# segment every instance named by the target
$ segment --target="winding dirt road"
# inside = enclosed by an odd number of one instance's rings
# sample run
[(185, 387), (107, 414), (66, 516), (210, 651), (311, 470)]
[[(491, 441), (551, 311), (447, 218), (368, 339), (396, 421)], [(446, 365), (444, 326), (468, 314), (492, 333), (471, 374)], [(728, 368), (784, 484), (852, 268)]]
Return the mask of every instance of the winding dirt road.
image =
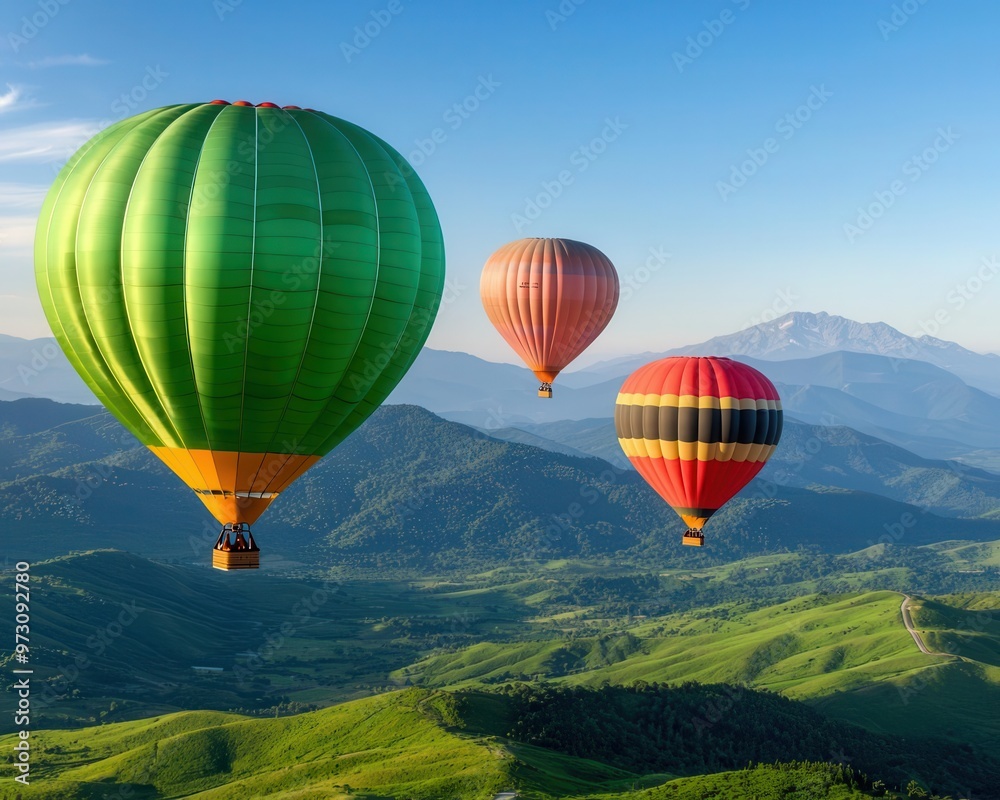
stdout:
[(928, 655), (945, 655), (943, 654), (934, 652), (929, 650), (923, 641), (918, 631), (914, 628), (910, 612), (909, 605), (911, 598), (904, 594), (900, 609), (904, 624), (907, 630), (910, 634), (921, 652)]

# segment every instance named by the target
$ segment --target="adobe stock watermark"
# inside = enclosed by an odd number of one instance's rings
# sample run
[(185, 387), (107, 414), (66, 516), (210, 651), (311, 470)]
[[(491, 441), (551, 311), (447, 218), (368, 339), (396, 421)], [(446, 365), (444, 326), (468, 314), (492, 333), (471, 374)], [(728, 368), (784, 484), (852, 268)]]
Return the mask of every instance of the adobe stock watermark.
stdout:
[(1000, 261), (996, 255), (989, 257), (983, 257), (978, 268), (966, 280), (955, 283), (945, 297), (945, 305), (940, 307), (928, 318), (920, 320), (918, 325), (923, 334), (935, 337), (953, 320), (953, 314), (960, 312), (995, 279), (1000, 269)]
[[(881, 534), (878, 540), (869, 540), (867, 546), (872, 547), (878, 544), (896, 544), (904, 538), (907, 532), (918, 524), (919, 519), (914, 513), (906, 511), (899, 515), (898, 519), (888, 523), (884, 523), (883, 526), (885, 533)], [(928, 508), (922, 508), (921, 513), (928, 514)]]
[(384, 8), (370, 11), (370, 18), (361, 25), (355, 26), (352, 41), (341, 41), (340, 50), (348, 64), (371, 44), (385, 29), (389, 27), (395, 18), (403, 12), (404, 8), (400, 0), (391, 0)]
[(219, 21), (225, 21), (225, 17), (229, 14), (233, 12), (242, 5), (243, 0), (213, 0), (213, 8)]
[(510, 421), (503, 409), (501, 404), (496, 407), (487, 409), (487, 416), (483, 424), (483, 428), (488, 431), (491, 430), (499, 430), (510, 426)]
[(791, 140), (802, 127), (810, 121), (815, 113), (826, 105), (833, 94), (824, 84), (810, 86), (810, 94), (798, 107), (784, 115), (775, 122), (773, 129), (776, 136), (767, 137), (759, 146), (746, 149), (747, 159), (737, 164), (732, 164), (729, 179), (716, 181), (716, 187), (722, 201), (727, 202), (730, 195), (735, 194), (780, 150), (782, 143)]
[(880, 18), (877, 23), (878, 29), (882, 35), (883, 41), (888, 41), (891, 34), (898, 31), (926, 4), (928, 0), (903, 0), (903, 2), (893, 4), (888, 19)]
[[(492, 73), (485, 76), (480, 75), (474, 89), (460, 101), (454, 103), (444, 110), (441, 117), (445, 127), (436, 127), (426, 136), (414, 140), (414, 149), (406, 155), (410, 170), (400, 168), (406, 178), (412, 175), (413, 168), (419, 168), (448, 140), (449, 132), (455, 132), (464, 125), (467, 120), (481, 108), (482, 104), (491, 98), (502, 83), (494, 79)], [(395, 175), (388, 176), (391, 182)]]
[[(921, 517), (911, 511), (904, 511), (897, 518), (882, 524), (883, 532), (877, 540), (868, 540), (867, 547), (871, 547), (877, 544), (893, 545), (899, 543), (906, 536), (908, 532), (920, 523)], [(923, 500), (908, 500), (908, 505), (916, 508), (920, 515), (926, 515), (932, 511), (934, 504), (923, 498)], [(949, 459), (944, 461), (953, 474), (960, 477), (966, 473), (969, 468), (960, 462)]]
[(597, 475), (591, 475), (588, 481), (578, 488), (579, 498), (568, 505), (562, 514), (549, 514), (549, 522), (539, 534), (528, 556), (534, 558), (555, 551), (556, 547), (575, 530), (576, 524), (584, 518), (592, 507), (602, 498), (606, 500), (610, 493), (617, 485), (620, 477), (632, 471), (625, 467), (608, 463), (607, 468)]
[[(907, 183), (901, 178), (896, 178), (884, 189), (873, 191), (873, 201), (864, 206), (858, 206), (854, 222), (845, 222), (842, 228), (847, 241), (852, 244), (871, 229), (877, 220), (881, 218), (908, 189)], [(905, 161), (899, 170), (911, 185), (919, 181), (928, 170), (961, 138), (960, 134), (954, 132), (950, 126), (936, 130), (937, 135), (931, 144)]]
[(555, 200), (561, 196), (567, 188), (575, 182), (577, 176), (587, 170), (629, 126), (617, 116), (613, 119), (607, 116), (600, 134), (573, 150), (568, 157), (569, 164), (572, 169), (562, 169), (553, 178), (540, 182), (541, 190), (534, 197), (523, 197), (524, 206), (522, 212), (511, 213), (511, 221), (518, 234), (542, 216), (543, 211), (551, 206)]
[[(964, 281), (956, 283), (945, 295), (945, 305), (940, 306), (928, 317), (918, 321), (919, 332), (906, 339), (903, 346), (898, 349), (899, 354), (889, 359), (893, 371), (898, 371), (908, 360), (919, 359), (920, 352), (916, 338), (922, 335), (937, 336), (953, 319), (952, 314), (962, 311), (987, 285), (991, 284), (1000, 270), (1000, 256), (981, 257), (979, 267)], [(953, 310), (949, 310), (948, 305), (953, 306)], [(949, 465), (957, 462), (948, 461)]]
[[(725, 32), (736, 20), (737, 16), (731, 8), (725, 8), (714, 19), (702, 21), (702, 29), (695, 34), (686, 38), (684, 52), (674, 51), (672, 55), (673, 61), (679, 73), (703, 55)], [(743, 12), (749, 7), (751, 0), (730, 0), (736, 7), (738, 11)]]
[[(772, 499), (776, 497), (780, 488), (787, 488), (808, 463), (817, 457), (824, 447), (825, 442), (814, 434), (807, 439), (799, 448), (789, 452), (786, 446), (782, 448), (782, 455), (785, 460), (791, 462), (789, 466), (775, 468), (770, 477), (758, 477), (753, 481), (754, 491), (750, 499)], [(828, 412), (824, 412), (817, 423), (818, 427), (831, 427), (841, 424), (841, 420)]]
[[(170, 74), (157, 65), (146, 67), (145, 75), (128, 90), (124, 92), (110, 104), (110, 111), (116, 115), (111, 118), (106, 118), (98, 121), (96, 135), (112, 125), (134, 113), (153, 91), (163, 84)], [(74, 154), (64, 161), (54, 161), (52, 165), (53, 173), (57, 174), (67, 165), (76, 161), (81, 155), (79, 148)], [(87, 140), (82, 138), (77, 148), (84, 146)]]
[(396, 362), (413, 354), (422, 346), (440, 308), (451, 304), (462, 294), (467, 287), (447, 279), (443, 282), (441, 299), (427, 307), (415, 307), (405, 327), (394, 337), (384, 338), (377, 346), (373, 341), (370, 347), (366, 347), (366, 355), (362, 358), (357, 351), (355, 357), (358, 361), (358, 367), (353, 361), (341, 385), (358, 394), (358, 401), (380, 377), (390, 363)]
[(7, 35), (8, 42), (15, 54), (37, 36), (59, 13), (61, 8), (69, 4), (72, 0), (39, 0), (36, 11), (29, 15), (22, 16), (20, 29)]
[(134, 600), (129, 603), (120, 603), (121, 610), (114, 619), (109, 622), (102, 628), (95, 628), (93, 635), (89, 636), (85, 643), (92, 656), (82, 652), (78, 653), (71, 663), (59, 666), (57, 674), (47, 682), (37, 702), (40, 707), (45, 708), (64, 698), (83, 673), (95, 664), (94, 659), (102, 657), (137, 619), (146, 609), (137, 606)]
[(546, 9), (545, 16), (551, 30), (554, 31), (571, 16), (575, 13), (578, 8), (586, 2), (586, 0), (561, 0), (557, 7)]
[(244, 659), (243, 665), (233, 659), (232, 672), (238, 685), (244, 689), (251, 683), (254, 673), (275, 661), (279, 651), (285, 647), (287, 640), (294, 638), (304, 625), (309, 624), (313, 616), (329, 601), (330, 597), (341, 593), (341, 585), (339, 581), (332, 579), (325, 581), (309, 595), (301, 597), (292, 607), (290, 611), (291, 619), (287, 619), (264, 634), (262, 642), (257, 649), (237, 656)]
[[(236, 149), (237, 158), (230, 158), (223, 167), (214, 169), (209, 174), (206, 168), (206, 178), (197, 182), (191, 195), (190, 208), (194, 211), (203, 211), (207, 205), (215, 202), (236, 176), (244, 174), (252, 175), (256, 169), (255, 165), (260, 156), (278, 137), (284, 130), (295, 124), (290, 114), (270, 115), (259, 122), (259, 129), (255, 137), (245, 138), (241, 141)], [(327, 247), (336, 246), (326, 243)], [(287, 274), (282, 277), (287, 281)], [(318, 248), (313, 254), (319, 253)]]
[(64, 358), (62, 352), (55, 342), (47, 342), (39, 348), (32, 348), (30, 362), (18, 364), (17, 372), (23, 386), (28, 387), (32, 380), (37, 377), (49, 367), (54, 361)]
[(154, 66), (147, 66), (145, 76), (129, 90), (121, 94), (118, 99), (112, 102), (110, 108), (115, 114), (118, 119), (123, 119), (138, 108), (140, 104), (144, 102), (148, 95), (161, 85), (170, 75), (158, 65)]
[(656, 247), (651, 246), (648, 250), (649, 254), (642, 265), (626, 274), (620, 273), (619, 305), (626, 302), (652, 279), (653, 275), (661, 270), (673, 256), (667, 251), (663, 245)]
[(743, 325), (742, 329), (750, 328), (762, 323), (770, 322), (792, 311), (794, 307), (794, 302), (800, 299), (790, 286), (785, 288), (777, 290), (771, 304), (758, 315), (753, 316)]

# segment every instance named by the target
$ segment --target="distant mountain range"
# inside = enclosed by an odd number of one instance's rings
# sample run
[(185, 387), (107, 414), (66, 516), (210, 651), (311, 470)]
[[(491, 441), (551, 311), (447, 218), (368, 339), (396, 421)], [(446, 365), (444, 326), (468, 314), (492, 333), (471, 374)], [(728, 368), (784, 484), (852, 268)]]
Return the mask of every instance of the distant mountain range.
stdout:
[[(1000, 519), (959, 519), (991, 508), (999, 479), (984, 473), (968, 473), (949, 491), (933, 493), (933, 484), (948, 470), (893, 451), (881, 460), (875, 455), (884, 443), (859, 441), (852, 447), (821, 447), (815, 463), (795, 478), (753, 483), (710, 522), (710, 547), (696, 555), (676, 545), (684, 525), (634, 472), (617, 469), (602, 459), (549, 452), (534, 446), (501, 441), (412, 406), (383, 407), (350, 438), (285, 492), (254, 530), (270, 558), (330, 565), (419, 567), (445, 571), (521, 561), (596, 555), (667, 565), (811, 546), (830, 552), (851, 552), (884, 540), (915, 546), (949, 539), (1000, 540)], [(217, 527), (191, 492), (108, 415), (86, 406), (64, 406), (41, 399), (0, 403), (0, 518), (13, 558), (40, 558), (78, 549), (113, 546), (144, 554), (202, 563), (206, 559)], [(916, 521), (898, 530), (893, 525), (903, 518)], [(793, 432), (787, 455), (798, 452)], [(825, 466), (836, 476), (824, 481)], [(857, 462), (851, 474), (843, 466)]]
[[(846, 351), (836, 351), (809, 358), (769, 361), (743, 356), (737, 357), (766, 373), (778, 386), (787, 416), (812, 424), (846, 426), (932, 459), (949, 459), (1000, 472), (1000, 398), (968, 384), (954, 374), (928, 362)], [(552, 425), (609, 419), (624, 376), (576, 387), (556, 383), (553, 401), (536, 399), (534, 377), (525, 369), (486, 362), (465, 354), (425, 350), (388, 401), (421, 405), (448, 419), (465, 423), (502, 438), (532, 444), (531, 434), (563, 444), (563, 453), (587, 452), (614, 461), (620, 457), (616, 450), (552, 434)], [(600, 442), (610, 442), (607, 431), (593, 430)], [(587, 427), (568, 425), (576, 437)], [(539, 432), (538, 425), (545, 425), (548, 432)]]
[[(930, 337), (910, 337), (883, 323), (859, 323), (828, 314), (795, 312), (738, 333), (672, 351), (619, 358), (562, 375), (556, 383), (553, 401), (540, 401), (534, 396), (535, 380), (525, 368), (487, 362), (464, 353), (425, 350), (388, 401), (421, 405), (447, 418), (490, 432), (506, 431), (500, 437), (531, 443), (532, 426), (609, 418), (623, 378), (641, 364), (660, 357), (694, 353), (730, 355), (757, 367), (778, 384), (788, 416), (814, 424), (847, 426), (933, 459), (951, 459), (1000, 472), (1000, 356), (977, 354), (958, 345)], [(541, 437), (562, 443), (565, 453), (590, 452), (614, 460), (616, 454), (543, 433)]]
[[(1000, 398), (969, 385), (950, 372), (925, 362), (839, 351), (811, 358), (769, 362), (740, 355), (738, 359), (757, 367), (777, 383), (787, 415), (814, 424), (849, 426), (933, 459), (954, 459), (1000, 472), (1000, 430), (994, 422), (1000, 417)], [(531, 425), (610, 418), (624, 376), (576, 388), (556, 383), (554, 400), (539, 400), (534, 393), (535, 381), (529, 372), (507, 365), (490, 364), (465, 354), (425, 351), (388, 401), (417, 404), (448, 418), (491, 432), (513, 427), (532, 433)], [(574, 444), (577, 450), (592, 451)]]
[[(928, 336), (911, 337), (884, 323), (861, 323), (824, 312), (791, 312), (774, 320), (699, 343), (661, 352), (650, 351), (599, 362), (583, 370), (564, 373), (558, 383), (567, 388), (581, 388), (621, 377), (650, 360), (675, 355), (716, 355), (743, 356), (771, 361), (802, 359), (839, 351), (879, 355), (894, 359), (924, 361), (954, 373), (970, 385), (1000, 396), (1000, 354), (979, 354), (952, 342)], [(61, 402), (96, 402), (50, 338), (28, 340), (0, 334), (0, 400), (28, 396), (50, 397)], [(407, 391), (415, 395), (407, 401), (418, 403), (422, 382), (435, 381), (451, 386), (457, 375), (463, 376), (452, 388), (497, 383), (514, 386), (519, 382), (529, 387), (536, 381), (517, 366), (492, 363), (460, 352), (425, 349), (418, 366), (407, 379)], [(470, 373), (456, 372), (457, 367)]]
[(770, 361), (801, 359), (841, 351), (927, 362), (953, 373), (971, 385), (1000, 396), (1000, 355), (976, 353), (951, 342), (929, 336), (911, 337), (884, 323), (861, 323), (823, 312), (791, 312), (772, 321), (765, 322), (736, 333), (715, 337), (704, 342), (659, 353), (648, 352), (640, 355), (614, 359), (593, 365), (585, 371), (595, 380), (629, 373), (642, 364), (657, 358), (680, 355), (710, 355), (743, 356)]
[[(444, 417), (489, 432), (516, 428), (524, 433), (501, 436), (531, 444), (532, 425), (609, 418), (623, 378), (640, 364), (664, 355), (694, 353), (731, 355), (760, 369), (778, 385), (787, 415), (812, 424), (846, 426), (932, 459), (951, 459), (1000, 473), (1000, 356), (978, 354), (950, 342), (930, 337), (910, 337), (883, 323), (859, 323), (824, 313), (795, 312), (743, 331), (665, 353), (623, 357), (560, 376), (555, 386), (555, 397), (549, 402), (535, 397), (536, 378), (525, 368), (485, 361), (467, 353), (425, 349), (388, 400), (392, 404), (416, 404)], [(0, 400), (29, 394), (88, 403), (94, 399), (50, 340), (21, 340), (0, 336)], [(571, 448), (564, 453), (595, 452), (594, 448), (541, 434)]]
[(97, 399), (73, 369), (53, 338), (26, 339), (0, 334), (0, 400), (13, 400), (25, 397), (44, 397), (64, 403), (97, 404)]
[[(760, 475), (760, 481), (798, 488), (833, 487), (874, 494), (914, 505), (944, 516), (975, 517), (1000, 511), (1000, 475), (952, 461), (925, 459), (901, 447), (845, 426), (809, 424), (786, 418), (781, 444)], [(618, 443), (611, 418), (535, 424), (490, 431), (492, 437), (529, 444), (566, 455), (597, 456), (627, 470), (630, 466)]]

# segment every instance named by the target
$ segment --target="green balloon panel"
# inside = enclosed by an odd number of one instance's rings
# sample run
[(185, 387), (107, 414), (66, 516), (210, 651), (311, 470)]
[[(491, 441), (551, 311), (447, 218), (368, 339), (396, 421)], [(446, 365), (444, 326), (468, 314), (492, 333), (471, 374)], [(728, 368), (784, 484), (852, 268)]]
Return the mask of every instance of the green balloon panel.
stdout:
[(354, 124), (316, 111), (216, 104), (166, 106), (116, 123), (90, 140), (61, 171), (42, 208), (36, 236), (36, 278), (44, 310), (60, 344), (98, 398), (146, 445), (200, 450), (323, 455), (337, 445), (377, 407), (406, 372), (429, 334), (440, 300), (444, 278), (443, 239), (428, 192), (403, 158), (383, 141)]

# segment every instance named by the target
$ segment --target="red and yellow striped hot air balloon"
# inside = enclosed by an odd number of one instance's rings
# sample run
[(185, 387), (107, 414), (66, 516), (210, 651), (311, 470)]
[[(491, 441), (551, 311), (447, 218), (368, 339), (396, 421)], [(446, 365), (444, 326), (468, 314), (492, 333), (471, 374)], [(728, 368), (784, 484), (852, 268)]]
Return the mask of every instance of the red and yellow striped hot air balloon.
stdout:
[(540, 380), (539, 397), (552, 397), (551, 384), (559, 373), (591, 344), (605, 328), (615, 311), (619, 296), (619, 281), (613, 263), (594, 246), (568, 239), (524, 238), (504, 245), (487, 260), (481, 276), (481, 299), (489, 320)]
[(759, 473), (779, 441), (782, 425), (781, 401), (773, 384), (756, 369), (731, 359), (718, 357), (674, 357), (656, 361), (639, 368), (626, 379), (616, 400), (615, 423), (620, 445), (638, 472), (683, 519), (689, 527), (682, 540), (685, 545), (701, 546), (704, 542), (701, 530), (711, 516)]

